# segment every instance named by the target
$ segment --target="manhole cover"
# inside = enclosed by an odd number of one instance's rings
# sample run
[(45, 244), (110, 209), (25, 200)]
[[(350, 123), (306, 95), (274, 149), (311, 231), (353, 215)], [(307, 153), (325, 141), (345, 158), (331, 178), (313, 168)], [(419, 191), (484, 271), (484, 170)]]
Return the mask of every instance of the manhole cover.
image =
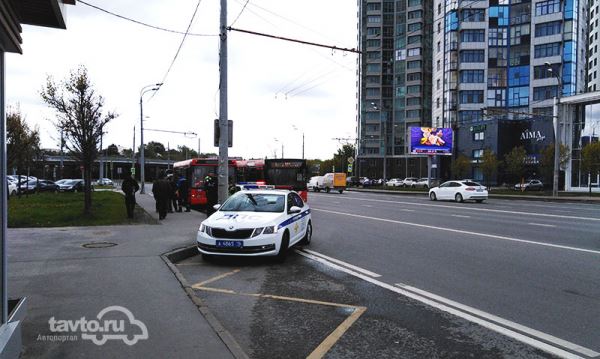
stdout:
[(82, 247), (92, 249), (101, 248), (105, 248), (112, 247), (117, 245), (116, 243), (106, 242), (90, 242), (92, 243), (87, 243), (82, 245)]

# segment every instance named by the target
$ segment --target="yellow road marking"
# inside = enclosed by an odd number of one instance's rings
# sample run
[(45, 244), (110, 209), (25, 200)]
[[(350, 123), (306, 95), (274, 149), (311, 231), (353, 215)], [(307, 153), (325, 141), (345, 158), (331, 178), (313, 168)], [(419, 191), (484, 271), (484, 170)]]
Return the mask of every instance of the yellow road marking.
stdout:
[(201, 289), (201, 287), (205, 285), (224, 278), (231, 275), (238, 273), (241, 269), (237, 269), (230, 272), (225, 273), (212, 278), (202, 282), (197, 283), (193, 285), (192, 284), (192, 288), (197, 289)]
[(306, 358), (309, 359), (319, 359), (324, 357), (324, 356), (342, 336), (353, 324), (366, 310), (366, 307), (356, 307), (353, 313), (345, 320)]
[(352, 314), (348, 317), (315, 348), (307, 358), (310, 359), (322, 359), (328, 351), (335, 345), (344, 334), (367, 309), (367, 307), (350, 305), (341, 303), (328, 302), (301, 298), (275, 295), (256, 293), (249, 293), (237, 292), (233, 290), (208, 287), (203, 286), (232, 275), (238, 273), (240, 269), (235, 270), (219, 275), (205, 281), (192, 285), (192, 288), (204, 291), (243, 296), (295, 302), (329, 306), (341, 308), (350, 308), (354, 309)]

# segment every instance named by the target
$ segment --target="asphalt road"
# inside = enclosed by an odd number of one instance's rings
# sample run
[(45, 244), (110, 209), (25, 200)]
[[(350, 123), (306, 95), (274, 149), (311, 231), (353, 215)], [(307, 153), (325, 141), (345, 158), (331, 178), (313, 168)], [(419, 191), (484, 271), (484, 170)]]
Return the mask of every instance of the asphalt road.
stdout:
[(445, 302), (454, 301), (455, 307), (468, 306), (467, 312), (478, 310), (485, 312), (480, 316), (487, 320), (493, 315), (494, 323), (502, 322), (517, 332), (563, 348), (567, 347), (579, 355), (593, 357), (600, 353), (600, 206), (591, 204), (537, 202), (521, 200), (490, 200), (481, 204), (431, 201), (424, 195), (406, 196), (348, 192), (327, 194), (310, 193), (309, 202), (313, 210), (314, 234), (310, 250), (314, 251), (380, 275), (377, 281)]

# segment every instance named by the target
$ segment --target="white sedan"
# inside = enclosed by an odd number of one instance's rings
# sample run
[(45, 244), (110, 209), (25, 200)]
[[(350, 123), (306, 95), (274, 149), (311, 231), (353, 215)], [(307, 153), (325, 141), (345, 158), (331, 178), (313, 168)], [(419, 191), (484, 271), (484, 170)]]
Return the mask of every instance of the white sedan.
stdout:
[(199, 251), (205, 258), (214, 255), (271, 256), (277, 256), (279, 260), (284, 260), (288, 249), (297, 243), (306, 245), (310, 243), (312, 235), (311, 211), (309, 207), (296, 192), (280, 190), (242, 190), (229, 197), (224, 204), (214, 206), (218, 210), (205, 220), (201, 224), (197, 234), (197, 246)]
[(431, 201), (440, 200), (454, 200), (457, 202), (462, 202), (465, 200), (474, 200), (479, 203), (480, 203), (488, 199), (488, 193), (487, 188), (476, 182), (455, 180), (457, 181), (448, 181), (443, 183), (439, 186), (429, 190), (429, 196)]

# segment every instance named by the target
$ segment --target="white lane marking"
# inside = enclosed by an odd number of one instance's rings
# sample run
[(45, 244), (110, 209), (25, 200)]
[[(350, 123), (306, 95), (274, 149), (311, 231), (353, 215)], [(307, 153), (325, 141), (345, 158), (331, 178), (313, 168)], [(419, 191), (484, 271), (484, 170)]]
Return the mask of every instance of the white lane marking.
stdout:
[(458, 215), (455, 214), (451, 215), (452, 217), (465, 218), (471, 218), (471, 216), (463, 215)]
[[(544, 217), (571, 219), (587, 220), (592, 221), (600, 221), (600, 218), (587, 217), (567, 216), (552, 214), (541, 213), (525, 212), (502, 210), (482, 208), (480, 207), (466, 207), (460, 206), (460, 210), (472, 210), (490, 212), (504, 213), (513, 214), (533, 216)], [(456, 209), (456, 206), (428, 204), (413, 202), (394, 201), (386, 200), (380, 200), (364, 198), (348, 197), (342, 197), (345, 199), (352, 200), (352, 199), (364, 201), (369, 201), (389, 203), (400, 204), (407, 204), (413, 206), (423, 206), (430, 207), (447, 208)]]
[(295, 250), (298, 254), (321, 263), (332, 268), (346, 273), (378, 286), (409, 298), (413, 299), (430, 306), (451, 314), (480, 325), (491, 330), (552, 354), (563, 358), (584, 359), (579, 356), (538, 340), (491, 322), (477, 317), (433, 300), (401, 288), (396, 287), (386, 283), (351, 270), (337, 265), (324, 259), (304, 252), (300, 250)]
[(415, 210), (407, 209), (400, 209), (401, 211), (410, 212), (415, 212)]
[(371, 208), (374, 206), (370, 205), (363, 205), (361, 206)]
[(380, 277), (382, 276), (378, 274), (368, 270), (364, 269), (343, 261), (339, 260), (311, 250), (305, 249), (303, 249), (303, 251), (322, 258), (327, 260), (354, 270), (355, 271), (362, 273), (371, 277), (376, 278)]
[(535, 226), (550, 227), (556, 227), (556, 225), (547, 224), (537, 223), (529, 222), (531, 223), (527, 223), (527, 224)]
[(483, 237), (502, 240), (531, 244), (549, 247), (596, 254), (600, 254), (600, 251), (560, 245), (534, 241), (496, 235), (462, 230), (446, 228), (414, 223), (366, 216), (328, 210), (320, 209), (312, 207), (311, 210), (341, 215), (384, 222), (406, 225), (440, 231), (444, 231), (456, 233), (465, 234)]
[(454, 307), (458, 309), (495, 322), (504, 326), (539, 338), (547, 342), (551, 342), (569, 350), (576, 351), (587, 356), (594, 357), (600, 355), (600, 354), (592, 350), (534, 329), (505, 319), (492, 314), (457, 302), (417, 288), (399, 283), (395, 285), (404, 289), (424, 296), (450, 306)]

